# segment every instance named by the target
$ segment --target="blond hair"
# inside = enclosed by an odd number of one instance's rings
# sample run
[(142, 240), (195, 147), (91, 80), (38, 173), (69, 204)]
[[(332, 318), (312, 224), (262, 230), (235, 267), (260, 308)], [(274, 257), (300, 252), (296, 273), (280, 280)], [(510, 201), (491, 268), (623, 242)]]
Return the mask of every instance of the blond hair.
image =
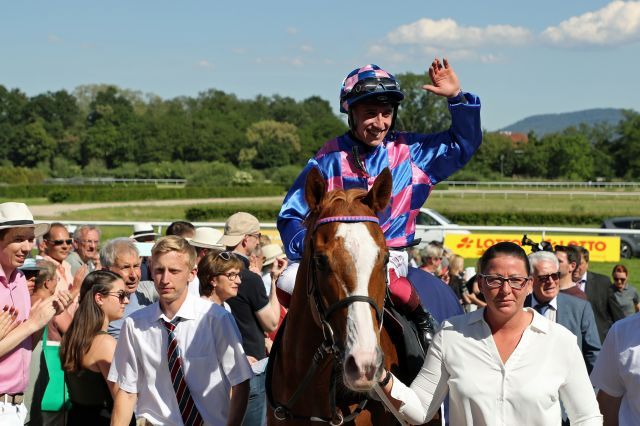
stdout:
[(181, 253), (187, 255), (188, 265), (190, 269), (194, 268), (197, 255), (196, 251), (192, 245), (185, 239), (179, 236), (172, 235), (170, 236), (162, 237), (155, 243), (152, 249), (152, 259), (162, 254), (173, 252)]
[(454, 254), (451, 259), (449, 263), (449, 273), (452, 275), (457, 275), (461, 273), (464, 269), (464, 259), (461, 255)]

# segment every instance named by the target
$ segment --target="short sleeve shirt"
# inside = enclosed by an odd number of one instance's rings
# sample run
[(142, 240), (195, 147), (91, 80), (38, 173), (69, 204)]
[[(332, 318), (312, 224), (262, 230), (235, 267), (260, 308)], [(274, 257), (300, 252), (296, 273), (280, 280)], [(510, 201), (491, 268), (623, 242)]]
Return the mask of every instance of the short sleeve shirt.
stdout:
[[(229, 412), (230, 393), (231, 387), (251, 378), (253, 374), (241, 345), (241, 338), (233, 316), (220, 306), (188, 294), (176, 315), (182, 319), (177, 325), (174, 332), (178, 341), (178, 347), (182, 357), (185, 379), (197, 408), (207, 425), (225, 425)], [(182, 424), (179, 407), (171, 382), (167, 359), (168, 333), (161, 320), (168, 320), (161, 311), (157, 302), (133, 313), (125, 321), (120, 333), (108, 379), (116, 383), (125, 391), (138, 394), (136, 413), (157, 425)]]
[(267, 306), (269, 302), (262, 279), (259, 275), (253, 272), (248, 269), (248, 260), (238, 255), (245, 263), (245, 267), (240, 272), (241, 283), (239, 287), (237, 296), (227, 300), (228, 305), (230, 306), (241, 333), (243, 341), (243, 346), (246, 354), (259, 360), (266, 357), (264, 338), (264, 332), (257, 318), (256, 313)]
[(619, 414), (619, 425), (636, 425), (640, 417), (640, 332), (640, 314), (635, 314), (613, 324), (606, 337), (590, 377), (594, 387), (599, 388), (611, 396), (622, 397)]
[[(11, 394), (24, 392), (27, 387), (32, 348), (32, 340), (30, 335), (17, 346), (2, 357), (0, 357), (0, 393), (7, 393)], [(25, 278), (22, 272), (16, 269), (8, 278), (0, 265), (0, 309), (4, 306), (15, 307), (18, 311), (17, 321), (24, 321), (28, 318), (31, 307), (30, 298)]]

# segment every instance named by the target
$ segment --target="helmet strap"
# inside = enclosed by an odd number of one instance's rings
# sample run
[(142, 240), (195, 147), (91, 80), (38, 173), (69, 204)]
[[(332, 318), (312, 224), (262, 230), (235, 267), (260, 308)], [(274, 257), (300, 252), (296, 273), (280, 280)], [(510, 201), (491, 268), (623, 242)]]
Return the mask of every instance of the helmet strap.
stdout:
[(349, 129), (351, 132), (351, 134), (355, 136), (356, 134), (356, 124), (354, 119), (353, 118), (353, 112), (351, 111), (351, 107), (349, 107), (349, 111), (347, 114), (347, 124), (349, 124)]
[(393, 114), (392, 121), (389, 130), (389, 132), (391, 132), (396, 129), (395, 128), (399, 106), (399, 104), (395, 104)]

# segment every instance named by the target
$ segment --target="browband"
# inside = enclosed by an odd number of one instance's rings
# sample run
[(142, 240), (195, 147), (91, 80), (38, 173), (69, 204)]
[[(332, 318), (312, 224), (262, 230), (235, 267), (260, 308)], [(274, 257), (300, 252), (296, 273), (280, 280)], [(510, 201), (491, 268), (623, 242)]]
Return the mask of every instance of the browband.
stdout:
[(336, 222), (348, 223), (367, 222), (371, 222), (379, 224), (379, 218), (375, 216), (331, 216), (320, 219), (316, 222), (314, 227), (314, 231), (320, 226), (324, 224)]

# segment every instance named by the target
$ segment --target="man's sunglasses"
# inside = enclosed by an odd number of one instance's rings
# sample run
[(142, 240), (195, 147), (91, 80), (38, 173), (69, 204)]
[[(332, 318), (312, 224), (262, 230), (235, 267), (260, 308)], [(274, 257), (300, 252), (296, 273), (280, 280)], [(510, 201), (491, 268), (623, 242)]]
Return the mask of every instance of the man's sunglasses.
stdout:
[(71, 238), (70, 239), (58, 240), (46, 240), (56, 246), (59, 246), (64, 244), (69, 245), (71, 245), (73, 241)]

